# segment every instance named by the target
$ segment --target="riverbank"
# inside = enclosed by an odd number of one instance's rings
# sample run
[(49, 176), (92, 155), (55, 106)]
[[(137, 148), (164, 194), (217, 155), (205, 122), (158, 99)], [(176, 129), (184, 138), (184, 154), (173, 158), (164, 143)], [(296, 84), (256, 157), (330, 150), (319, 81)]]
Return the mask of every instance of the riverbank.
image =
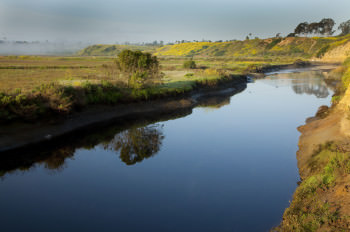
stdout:
[(321, 106), (315, 117), (308, 119), (306, 124), (298, 128), (301, 133), (299, 144), (299, 150), (297, 154), (298, 166), (301, 179), (302, 180), (295, 192), (290, 207), (286, 209), (281, 226), (276, 229), (276, 231), (348, 231), (350, 228), (350, 197), (349, 193), (350, 189), (350, 119), (349, 115), (350, 103), (350, 88), (348, 88), (348, 76), (350, 69), (349, 62), (345, 62), (342, 80), (342, 86), (338, 87), (340, 92), (345, 89), (341, 96), (335, 96), (332, 108), (322, 107)]
[(131, 85), (128, 75), (121, 72), (115, 63), (115, 57), (40, 57), (32, 56), (0, 57), (0, 105), (0, 125), (15, 121), (22, 121), (35, 122), (58, 117), (63, 117), (94, 105), (113, 105), (126, 104), (178, 96), (186, 94), (201, 88), (214, 87), (231, 79), (268, 66), (288, 64), (286, 61), (273, 62), (267, 61), (242, 61), (238, 62), (230, 60), (202, 59), (196, 61), (196, 68), (184, 68), (185, 59), (160, 59), (159, 78), (145, 81), (142, 87)]
[[(231, 74), (202, 78), (191, 78), (187, 80), (175, 79), (179, 81), (164, 85), (164, 87), (150, 88), (144, 90), (124, 91), (110, 83), (94, 84), (89, 83), (83, 86), (73, 87), (74, 86), (60, 87), (52, 84), (38, 90), (31, 102), (23, 94), (18, 93), (10, 99), (4, 99), (13, 103), (9, 103), (5, 104), (5, 110), (2, 110), (2, 116), (6, 117), (6, 112), (10, 111), (20, 116), (25, 115), (25, 122), (19, 118), (16, 120), (4, 120), (0, 129), (0, 152), (4, 152), (29, 146), (61, 137), (68, 133), (87, 127), (114, 119), (119, 119), (137, 115), (140, 117), (147, 114), (158, 114), (174, 112), (181, 109), (190, 108), (194, 108), (198, 103), (196, 98), (208, 96), (214, 94), (220, 95), (224, 91), (234, 92), (242, 90), (242, 85), (246, 85), (247, 81), (247, 76), (263, 76), (264, 72), (268, 72), (285, 69), (292, 69), (322, 65), (319, 63), (312, 63), (301, 61), (291, 64), (264, 65), (250, 69), (250, 74)], [(40, 108), (43, 104), (56, 109), (56, 111), (41, 112)], [(45, 94), (53, 96), (54, 101), (52, 103), (48, 100), (42, 99)], [(64, 111), (68, 106), (70, 110)], [(54, 102), (55, 107), (51, 106)], [(66, 102), (67, 107), (63, 106)], [(60, 97), (54, 97), (58, 94)], [(35, 112), (39, 110), (38, 114)]]
[(90, 127), (95, 127), (103, 123), (107, 123), (112, 120), (119, 120), (130, 117), (144, 117), (148, 115), (154, 115), (171, 114), (181, 110), (191, 109), (201, 104), (208, 97), (215, 95), (233, 95), (245, 89), (247, 81), (246, 75), (232, 77), (223, 82), (219, 82), (215, 85), (198, 87), (195, 89), (177, 96), (125, 104), (120, 104), (115, 106), (107, 105), (93, 105), (81, 111), (60, 119), (51, 121), (47, 120), (35, 123), (26, 123), (18, 122), (2, 126), (0, 129), (0, 152), (9, 152), (15, 149), (25, 148), (29, 146), (34, 146), (43, 142), (51, 141), (56, 139), (60, 139), (67, 134)]

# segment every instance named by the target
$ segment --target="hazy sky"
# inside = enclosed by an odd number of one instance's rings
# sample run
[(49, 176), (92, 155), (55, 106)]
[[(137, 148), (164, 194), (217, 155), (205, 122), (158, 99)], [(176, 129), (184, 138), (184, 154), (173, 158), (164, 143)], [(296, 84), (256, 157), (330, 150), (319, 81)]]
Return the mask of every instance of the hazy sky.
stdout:
[(33, 0), (0, 0), (0, 38), (7, 37), (8, 39), (25, 40), (77, 41), (107, 43), (111, 43), (127, 41), (135, 42), (159, 40), (169, 41), (182, 40), (198, 40), (205, 39), (216, 40), (243, 39), (249, 32), (253, 33), (253, 37), (270, 37), (279, 32), (286, 34), (293, 31), (297, 24), (304, 21), (318, 21), (325, 17), (331, 17), (338, 23), (350, 19), (350, 0), (202, 0), (177, 0), (171, 1), (163, 0)]

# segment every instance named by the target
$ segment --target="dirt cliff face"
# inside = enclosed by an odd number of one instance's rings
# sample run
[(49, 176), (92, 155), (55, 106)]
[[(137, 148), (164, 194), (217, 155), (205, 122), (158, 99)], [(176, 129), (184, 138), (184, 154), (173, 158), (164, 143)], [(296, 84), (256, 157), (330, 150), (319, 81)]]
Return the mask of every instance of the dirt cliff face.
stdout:
[(300, 175), (302, 179), (306, 179), (310, 173), (309, 162), (314, 152), (318, 147), (320, 145), (330, 141), (344, 141), (344, 136), (341, 131), (341, 121), (344, 116), (344, 112), (338, 109), (333, 109), (326, 118), (321, 119), (316, 117), (314, 120), (309, 120), (312, 121), (298, 128), (301, 133), (299, 141), (299, 149), (297, 153), (298, 165)]
[[(350, 88), (348, 88), (337, 105), (330, 108), (328, 113), (326, 117), (318, 117), (318, 114), (304, 125), (299, 127), (298, 129), (301, 133), (299, 141), (299, 150), (297, 155), (298, 161), (299, 171), (302, 179), (308, 175), (308, 161), (312, 155), (319, 145), (331, 141), (337, 141), (341, 143), (345, 143), (350, 142)], [(350, 42), (349, 47), (350, 49)]]
[(345, 93), (343, 97), (337, 106), (338, 111), (339, 109), (339, 114), (342, 116), (340, 122), (340, 132), (346, 139), (350, 140), (350, 88), (348, 88)]
[(302, 181), (294, 194), (290, 207), (286, 209), (281, 226), (275, 229), (277, 231), (350, 231), (350, 127), (350, 88), (348, 88), (339, 103), (332, 107), (325, 115), (324, 108), (320, 107), (321, 113), (317, 113), (315, 117), (307, 120), (306, 124), (298, 128), (301, 133), (299, 144), (299, 150), (297, 154), (298, 166)]
[(325, 54), (322, 58), (321, 61), (326, 62), (330, 62), (334, 63), (338, 62), (340, 63), (350, 56), (350, 42), (346, 42), (348, 43), (334, 47), (336, 48), (331, 49), (327, 52)]

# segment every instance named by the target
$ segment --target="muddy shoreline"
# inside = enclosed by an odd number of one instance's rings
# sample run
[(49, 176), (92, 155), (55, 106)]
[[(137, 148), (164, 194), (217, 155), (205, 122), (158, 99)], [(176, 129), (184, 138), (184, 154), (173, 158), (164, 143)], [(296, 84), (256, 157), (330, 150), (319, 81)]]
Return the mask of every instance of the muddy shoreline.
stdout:
[(41, 146), (47, 144), (52, 144), (61, 140), (65, 140), (69, 134), (74, 134), (79, 137), (79, 131), (85, 133), (91, 129), (106, 125), (129, 118), (137, 118), (152, 117), (157, 118), (163, 115), (172, 115), (180, 111), (188, 111), (204, 103), (206, 99), (212, 96), (231, 96), (246, 89), (247, 80), (246, 76), (240, 76), (229, 82), (213, 87), (201, 88), (190, 93), (180, 96), (158, 100), (152, 100), (144, 102), (125, 104), (114, 106), (99, 105), (91, 106), (84, 110), (73, 114), (66, 118), (64, 118), (59, 121), (55, 120), (53, 123), (49, 121), (33, 123), (12, 123), (8, 125), (2, 125), (0, 128), (0, 154), (16, 152)]

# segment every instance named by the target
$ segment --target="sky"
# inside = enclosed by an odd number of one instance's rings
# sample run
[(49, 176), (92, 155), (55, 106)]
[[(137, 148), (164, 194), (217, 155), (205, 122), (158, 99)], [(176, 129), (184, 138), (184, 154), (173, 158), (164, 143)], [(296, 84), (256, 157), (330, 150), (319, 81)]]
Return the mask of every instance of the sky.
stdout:
[(180, 40), (220, 40), (243, 39), (250, 33), (255, 37), (263, 38), (272, 37), (278, 33), (285, 35), (293, 31), (297, 24), (304, 21), (311, 22), (319, 21), (323, 18), (333, 18), (337, 24), (350, 19), (350, 0), (216, 0), (175, 0), (171, 1), (165, 0), (0, 0), (0, 39), (36, 41), (79, 41), (91, 43), (142, 42), (151, 42), (155, 40), (169, 42)]

